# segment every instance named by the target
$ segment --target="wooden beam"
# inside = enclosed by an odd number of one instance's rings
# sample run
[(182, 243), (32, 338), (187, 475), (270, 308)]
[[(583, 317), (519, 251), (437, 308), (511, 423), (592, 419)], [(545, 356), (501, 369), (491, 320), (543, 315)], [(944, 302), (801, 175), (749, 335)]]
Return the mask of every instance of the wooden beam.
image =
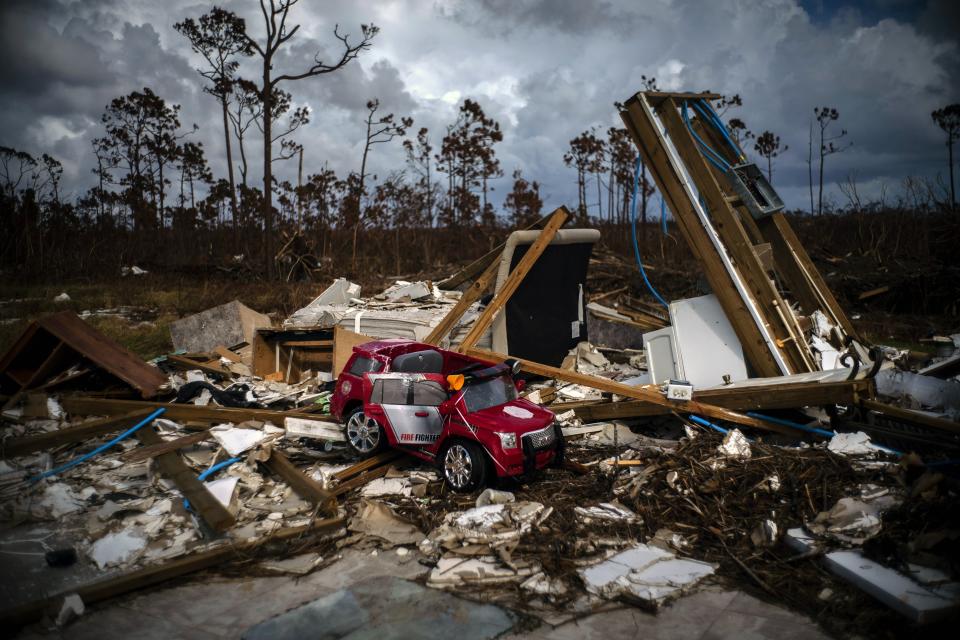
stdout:
[(52, 448), (61, 445), (84, 441), (90, 438), (122, 430), (133, 425), (152, 413), (155, 408), (146, 408), (62, 428), (56, 431), (7, 440), (2, 445), (3, 457), (10, 458)]
[(169, 363), (180, 368), (187, 370), (199, 370), (205, 373), (230, 378), (234, 376), (233, 372), (219, 365), (215, 366), (178, 355), (170, 354), (165, 357)]
[(281, 452), (274, 448), (265, 464), (272, 472), (279, 476), (302, 498), (329, 511), (336, 512), (336, 502), (333, 494), (323, 488), (321, 484), (303, 473)]
[[(793, 436), (798, 436), (798, 431), (783, 426), (747, 416), (718, 406), (696, 401), (679, 401), (669, 400), (658, 390), (642, 387), (629, 386), (600, 377), (587, 375), (568, 370), (518, 358), (513, 358), (520, 362), (523, 370), (533, 374), (577, 384), (658, 405), (680, 413), (696, 414), (741, 425)], [(466, 355), (494, 362), (501, 362), (512, 357), (494, 352), (477, 349), (469, 349)]]
[(202, 406), (190, 404), (162, 403), (134, 400), (127, 400), (70, 395), (63, 395), (60, 403), (69, 414), (88, 415), (110, 415), (142, 409), (166, 408), (165, 418), (181, 421), (205, 421), (238, 423), (253, 420), (273, 423), (278, 426), (282, 425), (284, 417), (297, 417), (314, 420), (325, 419), (309, 413), (293, 411), (286, 412), (266, 409), (238, 408), (221, 407), (212, 405)]
[(556, 233), (569, 217), (569, 212), (562, 206), (555, 210), (547, 224), (514, 268), (495, 296), (480, 315), (458, 348), (461, 353), (473, 347), (489, 326), (497, 312), (508, 302), (537, 260), (552, 240)]
[[(865, 379), (850, 381), (793, 383), (755, 387), (741, 387), (709, 389), (694, 392), (693, 400), (741, 412), (793, 408), (808, 406), (844, 405), (855, 404), (862, 395), (872, 395), (872, 381)], [(630, 400), (617, 402), (574, 402), (555, 405), (548, 408), (558, 413), (572, 409), (581, 420), (606, 420), (670, 414), (670, 408), (641, 401)]]
[[(235, 523), (235, 517), (219, 502), (186, 464), (177, 451), (159, 454), (155, 459), (156, 464), (162, 474), (175, 483), (185, 497), (212, 529), (218, 532), (223, 532)], [(152, 426), (149, 425), (139, 430), (135, 434), (142, 443), (147, 446), (166, 444)]]
[(333, 491), (333, 495), (338, 497), (356, 488), (360, 487), (377, 478), (383, 477), (388, 472), (390, 467), (388, 465), (384, 465), (365, 472), (354, 478), (338, 485)]
[(926, 427), (956, 435), (960, 433), (960, 423), (923, 414), (924, 413), (898, 407), (870, 399), (865, 399), (861, 401), (862, 407), (885, 415), (891, 418), (920, 425)]
[(737, 291), (736, 286), (705, 230), (695, 210), (695, 203), (684, 187), (686, 180), (678, 171), (661, 142), (656, 124), (636, 97), (627, 101), (625, 110), (621, 110), (621, 116), (628, 131), (650, 171), (660, 192), (665, 198), (675, 218), (677, 225), (696, 259), (700, 264), (712, 291), (716, 295), (740, 342), (746, 358), (758, 375), (765, 377), (780, 376), (781, 372), (744, 302)]
[(765, 236), (773, 245), (773, 238), (778, 237), (782, 243), (786, 245), (783, 261), (793, 260), (797, 269), (809, 283), (810, 291), (818, 298), (828, 311), (827, 315), (833, 317), (847, 335), (862, 342), (860, 337), (824, 279), (796, 235), (783, 213), (776, 213), (761, 222), (760, 226)]
[(179, 450), (207, 440), (211, 437), (209, 430), (201, 431), (168, 441), (156, 444), (136, 448), (121, 454), (120, 459), (129, 462), (137, 462), (156, 457), (162, 454), (179, 451)]
[(499, 266), (499, 262), (495, 257), (475, 282), (463, 292), (458, 302), (432, 331), (423, 342), (427, 344), (436, 345), (440, 343), (471, 305), (481, 297), (495, 281)]
[(405, 454), (397, 450), (389, 450), (376, 454), (352, 466), (335, 473), (333, 477), (340, 482), (362, 473), (377, 466), (384, 465), (397, 459)]
[(231, 560), (248, 558), (249, 554), (269, 542), (284, 542), (309, 534), (328, 532), (344, 526), (345, 518), (339, 517), (315, 521), (307, 525), (282, 529), (258, 539), (240, 541), (222, 545), (210, 550), (187, 555), (162, 564), (107, 578), (92, 583), (70, 588), (60, 593), (9, 609), (0, 614), (0, 623), (6, 628), (24, 625), (39, 619), (49, 608), (58, 606), (64, 597), (72, 593), (78, 594), (86, 605), (90, 605), (192, 573), (213, 567)]

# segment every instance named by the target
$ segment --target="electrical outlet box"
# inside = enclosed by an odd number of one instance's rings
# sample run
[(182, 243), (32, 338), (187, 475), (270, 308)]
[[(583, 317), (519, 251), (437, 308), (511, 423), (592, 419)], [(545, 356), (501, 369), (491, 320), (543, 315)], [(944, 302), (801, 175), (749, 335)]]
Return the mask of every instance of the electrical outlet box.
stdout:
[(680, 381), (676, 380), (668, 380), (666, 385), (667, 391), (667, 397), (669, 400), (684, 401), (688, 401), (692, 400), (693, 386), (690, 382), (684, 380)]
[(732, 187), (754, 219), (760, 219), (783, 209), (784, 203), (759, 168), (752, 162), (733, 166), (728, 173)]

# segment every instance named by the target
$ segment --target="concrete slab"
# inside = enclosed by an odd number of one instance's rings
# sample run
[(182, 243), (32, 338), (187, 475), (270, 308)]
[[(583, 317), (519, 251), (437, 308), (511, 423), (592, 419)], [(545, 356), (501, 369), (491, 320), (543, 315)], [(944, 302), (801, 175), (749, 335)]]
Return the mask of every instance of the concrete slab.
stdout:
[(497, 606), (472, 602), (398, 578), (371, 578), (344, 589), (339, 590), (253, 627), (241, 636), (246, 640), (299, 640), (306, 637), (328, 640), (351, 639), (402, 640), (413, 637), (444, 639), (455, 637), (459, 640), (482, 640), (495, 637), (512, 628), (516, 620), (514, 615)]

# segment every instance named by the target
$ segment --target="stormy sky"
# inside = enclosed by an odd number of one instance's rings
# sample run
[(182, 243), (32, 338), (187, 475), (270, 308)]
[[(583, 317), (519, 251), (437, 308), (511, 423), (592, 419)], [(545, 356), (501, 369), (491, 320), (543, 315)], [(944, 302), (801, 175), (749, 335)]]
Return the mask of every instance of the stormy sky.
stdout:
[[(773, 182), (790, 207), (807, 208), (807, 132), (815, 105), (835, 106), (852, 147), (827, 159), (828, 196), (839, 206), (846, 202), (834, 184), (854, 175), (862, 197), (896, 197), (906, 176), (945, 177), (947, 165), (943, 133), (931, 122), (931, 110), (960, 100), (960, 4), (954, 0), (854, 0), (850, 2), (779, 0), (300, 0), (290, 18), (303, 26), (274, 66), (279, 73), (305, 70), (316, 53), (330, 59), (337, 51), (333, 26), (359, 37), (361, 23), (374, 23), (382, 29), (371, 49), (344, 71), (284, 86), (298, 105), (310, 105), (313, 120), (295, 136), (305, 147), (305, 174), (328, 166), (341, 175), (359, 168), (366, 101), (378, 97), (384, 111), (414, 117), (416, 127), (429, 127), (435, 147), (463, 98), (476, 99), (502, 126), (505, 140), (496, 148), (506, 177), (495, 181), (497, 202), (508, 190), (514, 168), (539, 181), (546, 207), (576, 202), (575, 172), (561, 162), (570, 139), (586, 129), (621, 124), (612, 106), (641, 88), (641, 75), (654, 76), (662, 89), (739, 93), (744, 107), (729, 112), (755, 131), (774, 130), (790, 148), (776, 163)], [(201, 90), (200, 61), (172, 25), (186, 17), (198, 17), (214, 5), (190, 0), (4, 0), (0, 16), (0, 144), (36, 154), (47, 152), (65, 163), (64, 192), (78, 196), (93, 184), (90, 140), (103, 134), (99, 118), (110, 99), (148, 86), (170, 103), (180, 104), (184, 127), (200, 126), (190, 139), (202, 141), (216, 176), (226, 176), (218, 103)], [(376, 147), (371, 165), (381, 176), (404, 165), (401, 147), (396, 143)], [(252, 34), (263, 33), (256, 0), (234, 0), (217, 3), (243, 16)], [(244, 63), (239, 75), (257, 78), (254, 60)], [(278, 168), (282, 176), (294, 175), (291, 161)]]

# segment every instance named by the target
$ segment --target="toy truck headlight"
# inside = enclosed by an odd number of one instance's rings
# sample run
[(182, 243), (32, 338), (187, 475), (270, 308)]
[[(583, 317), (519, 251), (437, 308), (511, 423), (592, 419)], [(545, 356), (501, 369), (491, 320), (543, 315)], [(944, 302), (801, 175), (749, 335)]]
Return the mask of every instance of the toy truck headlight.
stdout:
[(351, 382), (348, 380), (344, 380), (341, 384), (341, 391), (344, 395), (349, 394), (352, 388)]
[(517, 437), (515, 433), (503, 433), (497, 432), (496, 434), (500, 439), (502, 448), (507, 449), (512, 449), (517, 448)]

